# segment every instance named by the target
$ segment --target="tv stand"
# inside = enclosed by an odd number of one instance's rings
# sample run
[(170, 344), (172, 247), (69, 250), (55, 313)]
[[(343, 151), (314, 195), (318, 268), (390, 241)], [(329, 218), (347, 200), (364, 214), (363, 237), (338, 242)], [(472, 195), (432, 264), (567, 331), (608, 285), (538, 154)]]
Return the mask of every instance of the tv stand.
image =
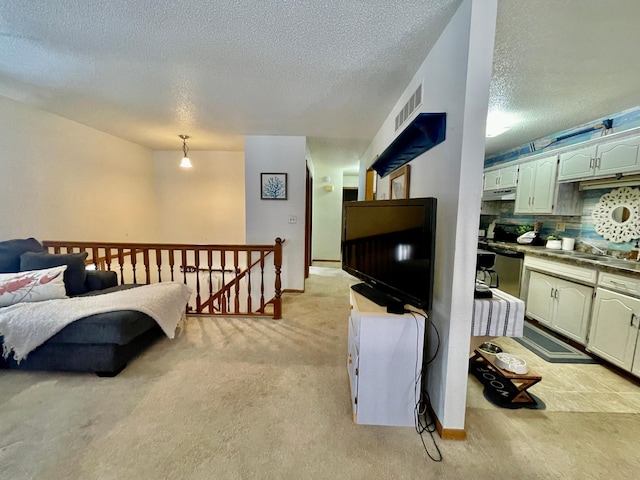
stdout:
[(399, 299), (378, 290), (363, 282), (352, 286), (351, 289), (370, 300), (381, 307), (385, 307), (401, 305), (402, 309), (404, 307), (404, 303)]
[(386, 309), (351, 290), (350, 294), (351, 312), (348, 328), (348, 340), (347, 363), (350, 385), (352, 409), (354, 422), (358, 424), (401, 426), (415, 426), (414, 409), (420, 397), (420, 389), (419, 376), (422, 365), (425, 319), (419, 315), (404, 314), (400, 315), (387, 313)]

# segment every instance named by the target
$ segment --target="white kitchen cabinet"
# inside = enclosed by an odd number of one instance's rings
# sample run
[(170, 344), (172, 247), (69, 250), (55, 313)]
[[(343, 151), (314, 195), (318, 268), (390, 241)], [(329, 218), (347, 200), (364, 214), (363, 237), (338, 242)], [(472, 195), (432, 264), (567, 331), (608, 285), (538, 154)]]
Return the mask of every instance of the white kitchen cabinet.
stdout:
[(387, 313), (385, 308), (379, 306), (351, 290), (350, 295), (352, 310), (349, 318), (347, 364), (348, 369), (354, 422), (359, 424), (403, 426), (414, 426), (414, 407), (419, 399), (420, 391), (419, 377), (422, 366), (423, 343), (425, 319), (418, 315), (414, 316), (410, 314), (396, 315)]
[[(636, 345), (638, 338), (638, 324), (640, 320), (640, 299), (601, 288), (597, 288), (592, 322), (589, 337), (588, 350), (593, 353), (626, 370), (631, 371), (634, 366), (634, 355), (636, 351)], [(634, 374), (638, 374), (638, 366), (640, 362), (636, 362)]]
[(596, 151), (597, 145), (591, 145), (560, 154), (559, 170), (558, 175), (558, 181), (576, 181), (582, 179), (589, 178), (594, 175), (595, 167)]
[(573, 215), (582, 214), (582, 201), (576, 184), (561, 184), (557, 182), (558, 156), (553, 155), (524, 163), (520, 164), (519, 177), (516, 194), (514, 214), (540, 214)]
[(608, 140), (602, 140), (598, 143), (565, 152), (560, 155), (560, 161), (558, 178), (559, 182), (584, 180), (612, 176), (620, 174), (640, 173), (640, 135)]
[(601, 271), (598, 281), (587, 350), (619, 367), (631, 372), (636, 376), (640, 376), (640, 336), (638, 332), (640, 327), (640, 278)]
[[(631, 373), (636, 376), (640, 376), (640, 334), (639, 332), (636, 336), (636, 341), (635, 350), (636, 354), (634, 356), (634, 360), (632, 364), (632, 366)], [(638, 327), (640, 331), (640, 324)]]
[(584, 345), (586, 342), (587, 330), (589, 323), (593, 291), (592, 287), (580, 284), (535, 271), (529, 273), (528, 294), (526, 304), (526, 314), (555, 331)]
[(595, 177), (613, 175), (620, 173), (640, 172), (640, 135), (628, 138), (606, 142), (599, 144), (597, 149), (596, 168)]
[(488, 169), (484, 171), (483, 188), (484, 191), (489, 191), (501, 189), (515, 188), (518, 182), (518, 176), (519, 164), (507, 167)]
[(552, 213), (556, 181), (557, 161), (556, 155), (525, 163), (520, 166), (520, 178), (517, 188), (515, 206), (515, 214), (529, 213), (528, 214)]

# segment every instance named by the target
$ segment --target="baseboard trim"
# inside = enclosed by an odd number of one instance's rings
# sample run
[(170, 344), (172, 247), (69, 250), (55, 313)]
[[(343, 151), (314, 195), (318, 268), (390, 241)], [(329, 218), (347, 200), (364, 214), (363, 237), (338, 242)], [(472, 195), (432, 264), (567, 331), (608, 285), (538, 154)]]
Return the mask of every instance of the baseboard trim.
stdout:
[(444, 429), (437, 416), (430, 405), (429, 409), (431, 416), (435, 422), (437, 432), (443, 440), (451, 440), (462, 441), (466, 440), (467, 436), (465, 429)]
[(338, 260), (330, 259), (332, 260), (326, 259), (313, 259), (312, 262), (325, 262), (340, 263), (341, 261), (342, 260)]
[(283, 288), (282, 293), (304, 293), (305, 291), (304, 289), (300, 290), (296, 289), (284, 289)]

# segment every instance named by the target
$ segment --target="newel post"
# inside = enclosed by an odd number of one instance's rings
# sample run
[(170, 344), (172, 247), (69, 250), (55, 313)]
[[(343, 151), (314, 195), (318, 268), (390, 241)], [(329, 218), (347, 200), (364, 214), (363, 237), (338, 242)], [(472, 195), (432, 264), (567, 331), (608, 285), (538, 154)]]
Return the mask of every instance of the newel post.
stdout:
[(281, 288), (281, 277), (282, 255), (282, 239), (279, 237), (275, 239), (274, 257), (275, 275), (275, 292), (273, 305), (274, 305), (273, 319), (282, 319)]

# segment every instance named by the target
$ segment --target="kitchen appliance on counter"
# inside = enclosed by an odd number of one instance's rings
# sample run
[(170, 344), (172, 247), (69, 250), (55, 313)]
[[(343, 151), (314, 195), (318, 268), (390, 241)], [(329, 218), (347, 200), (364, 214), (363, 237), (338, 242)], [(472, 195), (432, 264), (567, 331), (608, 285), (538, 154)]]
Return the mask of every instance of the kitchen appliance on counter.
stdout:
[(495, 262), (492, 269), (496, 277), (496, 284), (499, 280), (499, 289), (509, 294), (519, 298), (520, 296), (520, 287), (523, 264), (524, 254), (509, 246), (508, 243), (516, 243), (517, 239), (520, 235), (519, 230), (520, 226), (514, 224), (496, 223), (493, 229), (493, 238), (490, 242), (484, 239), (479, 239), (478, 245), (479, 249), (485, 250), (495, 254)]
[(492, 294), (489, 288), (495, 288), (499, 287), (497, 274), (492, 268), (495, 262), (496, 254), (486, 250), (478, 249), (477, 253), (476, 276), (476, 280), (474, 298), (492, 298)]

